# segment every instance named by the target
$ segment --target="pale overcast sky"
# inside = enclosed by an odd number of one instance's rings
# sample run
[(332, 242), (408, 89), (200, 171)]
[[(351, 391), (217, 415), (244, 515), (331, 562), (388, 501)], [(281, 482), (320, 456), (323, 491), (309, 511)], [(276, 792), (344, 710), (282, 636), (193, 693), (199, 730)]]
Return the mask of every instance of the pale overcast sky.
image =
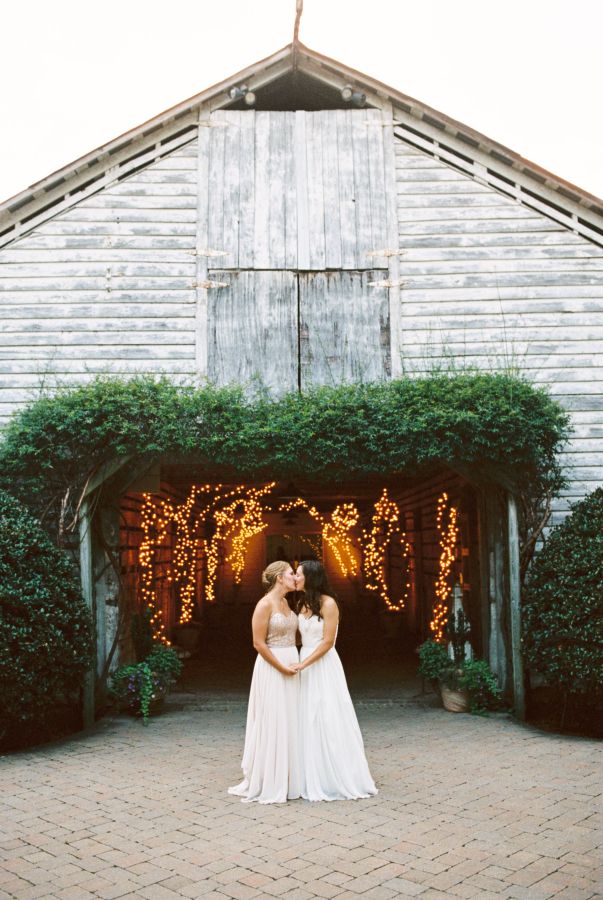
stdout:
[[(306, 0), (299, 38), (309, 47), (372, 76), (491, 137), (561, 177), (603, 198), (601, 75), (603, 4), (600, 0), (507, 0), (503, 3), (466, 0)], [(288, 44), (292, 36), (296, 0), (104, 0), (97, 4), (79, 0), (23, 0), (3, 4), (1, 17), (2, 49), (0, 56), (0, 202), (125, 131)]]

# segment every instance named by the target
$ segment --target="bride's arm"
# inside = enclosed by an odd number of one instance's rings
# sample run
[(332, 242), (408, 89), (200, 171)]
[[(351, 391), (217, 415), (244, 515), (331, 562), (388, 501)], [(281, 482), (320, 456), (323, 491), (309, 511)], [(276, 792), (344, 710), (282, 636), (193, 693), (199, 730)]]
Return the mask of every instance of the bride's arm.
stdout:
[(280, 663), (270, 650), (266, 642), (266, 639), (271, 612), (271, 607), (269, 602), (260, 600), (256, 606), (252, 619), (252, 625), (253, 645), (258, 653), (263, 659), (280, 672), (285, 675), (296, 675), (297, 669), (290, 666), (286, 666)]
[(339, 613), (337, 605), (333, 598), (329, 597), (324, 597), (321, 606), (321, 614), (324, 624), (323, 637), (321, 641), (314, 650), (311, 655), (297, 665), (297, 670), (300, 671), (314, 663), (328, 652), (335, 644)]

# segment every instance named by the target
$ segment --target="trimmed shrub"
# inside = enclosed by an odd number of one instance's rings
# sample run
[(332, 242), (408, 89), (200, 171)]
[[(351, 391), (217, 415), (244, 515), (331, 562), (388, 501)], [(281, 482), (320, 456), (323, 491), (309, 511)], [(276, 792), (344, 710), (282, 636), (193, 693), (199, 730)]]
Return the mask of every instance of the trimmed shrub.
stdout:
[(565, 707), (588, 706), (592, 714), (597, 706), (603, 707), (603, 489), (599, 488), (573, 507), (572, 512), (563, 523), (553, 528), (545, 545), (530, 570), (524, 594), (523, 615), (523, 647), (526, 664), (530, 672), (539, 674), (549, 687), (556, 689)]
[(84, 674), (91, 664), (91, 636), (90, 617), (81, 595), (75, 573), (66, 556), (52, 544), (37, 521), (10, 494), (0, 491), (0, 745), (8, 747), (45, 738), (53, 733), (53, 727), (66, 707), (76, 707)]

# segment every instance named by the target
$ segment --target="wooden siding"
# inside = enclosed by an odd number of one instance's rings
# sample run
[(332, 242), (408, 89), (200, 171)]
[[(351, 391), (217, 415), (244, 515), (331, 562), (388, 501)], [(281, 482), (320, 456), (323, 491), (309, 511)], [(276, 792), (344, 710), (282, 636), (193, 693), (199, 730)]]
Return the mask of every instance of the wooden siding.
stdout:
[(390, 359), (389, 310), (387, 291), (384, 287), (372, 287), (370, 282), (376, 280), (375, 273), (363, 272), (300, 273), (300, 348), (301, 388), (315, 384), (333, 385), (348, 382), (363, 382), (386, 380), (391, 374)]
[(47, 390), (59, 384), (80, 384), (99, 374), (163, 373), (174, 377), (195, 374), (195, 256), (197, 188), (197, 150), (195, 141), (45, 222), (25, 237), (0, 251), (0, 425), (15, 408), (33, 399), (44, 386)]
[(545, 385), (572, 414), (576, 433), (564, 456), (571, 479), (570, 486), (555, 508), (556, 517), (562, 516), (569, 503), (603, 483), (603, 368), (600, 361), (603, 348), (603, 249), (544, 216), (478, 182), (401, 141), (395, 143), (400, 248), (404, 251), (400, 261), (401, 303), (399, 343), (403, 370), (417, 372), (439, 365), (523, 371), (538, 385)]
[(212, 114), (207, 138), (207, 171), (209, 204), (205, 207), (209, 248), (226, 254), (213, 262), (214, 268), (295, 269), (307, 270), (352, 269), (385, 266), (384, 260), (368, 255), (388, 246), (386, 195), (387, 172), (384, 129), (381, 110), (358, 110), (275, 112), (241, 112), (220, 110)]
[[(333, 293), (328, 310), (317, 303), (316, 285), (338, 281), (325, 270), (356, 272), (386, 265), (386, 258), (368, 257), (370, 251), (392, 248), (391, 217), (384, 193), (390, 180), (391, 134), (382, 110), (265, 113), (218, 111), (193, 141), (64, 210), (0, 251), (0, 424), (44, 387), (85, 382), (96, 374), (162, 373), (179, 378), (208, 373), (208, 337), (225, 328), (226, 289), (209, 291), (202, 286), (211, 268), (215, 280), (232, 277), (223, 269), (256, 269), (264, 263), (300, 278), (299, 312), (302, 327), (296, 338), (288, 331), (284, 367), (300, 353), (303, 383), (329, 383), (344, 378), (389, 377), (390, 371), (418, 372), (435, 365), (519, 369), (550, 389), (571, 412), (576, 432), (565, 456), (572, 484), (555, 510), (561, 515), (568, 504), (603, 481), (603, 248), (534, 209), (398, 138), (394, 143), (397, 225), (402, 256), (389, 258), (389, 278), (403, 280), (398, 302), (391, 288), (389, 316), (384, 312), (382, 289), (371, 289), (376, 316), (359, 330), (341, 291)], [(277, 375), (269, 349), (226, 372), (223, 351), (211, 350), (213, 370), (221, 380), (252, 377), (257, 370), (265, 382), (296, 387), (300, 374)], [(238, 329), (265, 339), (276, 322), (253, 320), (245, 306)], [(199, 249), (225, 250), (228, 256), (199, 258)], [(394, 358), (384, 353), (384, 333), (389, 326)], [(376, 370), (365, 365), (372, 349)], [(327, 348), (319, 361), (319, 342)]]
[(208, 375), (217, 384), (239, 383), (252, 390), (255, 383), (277, 394), (296, 390), (298, 386), (298, 325), (297, 280), (294, 273), (285, 271), (244, 271), (240, 272), (219, 273), (229, 286), (209, 291), (208, 312)]

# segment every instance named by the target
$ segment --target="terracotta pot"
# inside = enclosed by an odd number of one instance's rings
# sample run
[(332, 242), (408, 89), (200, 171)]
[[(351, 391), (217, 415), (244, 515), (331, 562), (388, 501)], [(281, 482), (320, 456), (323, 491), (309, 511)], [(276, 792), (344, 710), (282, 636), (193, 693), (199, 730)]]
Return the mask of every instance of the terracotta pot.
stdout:
[(441, 686), (441, 695), (444, 708), (451, 712), (468, 712), (470, 708), (470, 700), (468, 691), (456, 690), (452, 690), (442, 683)]

